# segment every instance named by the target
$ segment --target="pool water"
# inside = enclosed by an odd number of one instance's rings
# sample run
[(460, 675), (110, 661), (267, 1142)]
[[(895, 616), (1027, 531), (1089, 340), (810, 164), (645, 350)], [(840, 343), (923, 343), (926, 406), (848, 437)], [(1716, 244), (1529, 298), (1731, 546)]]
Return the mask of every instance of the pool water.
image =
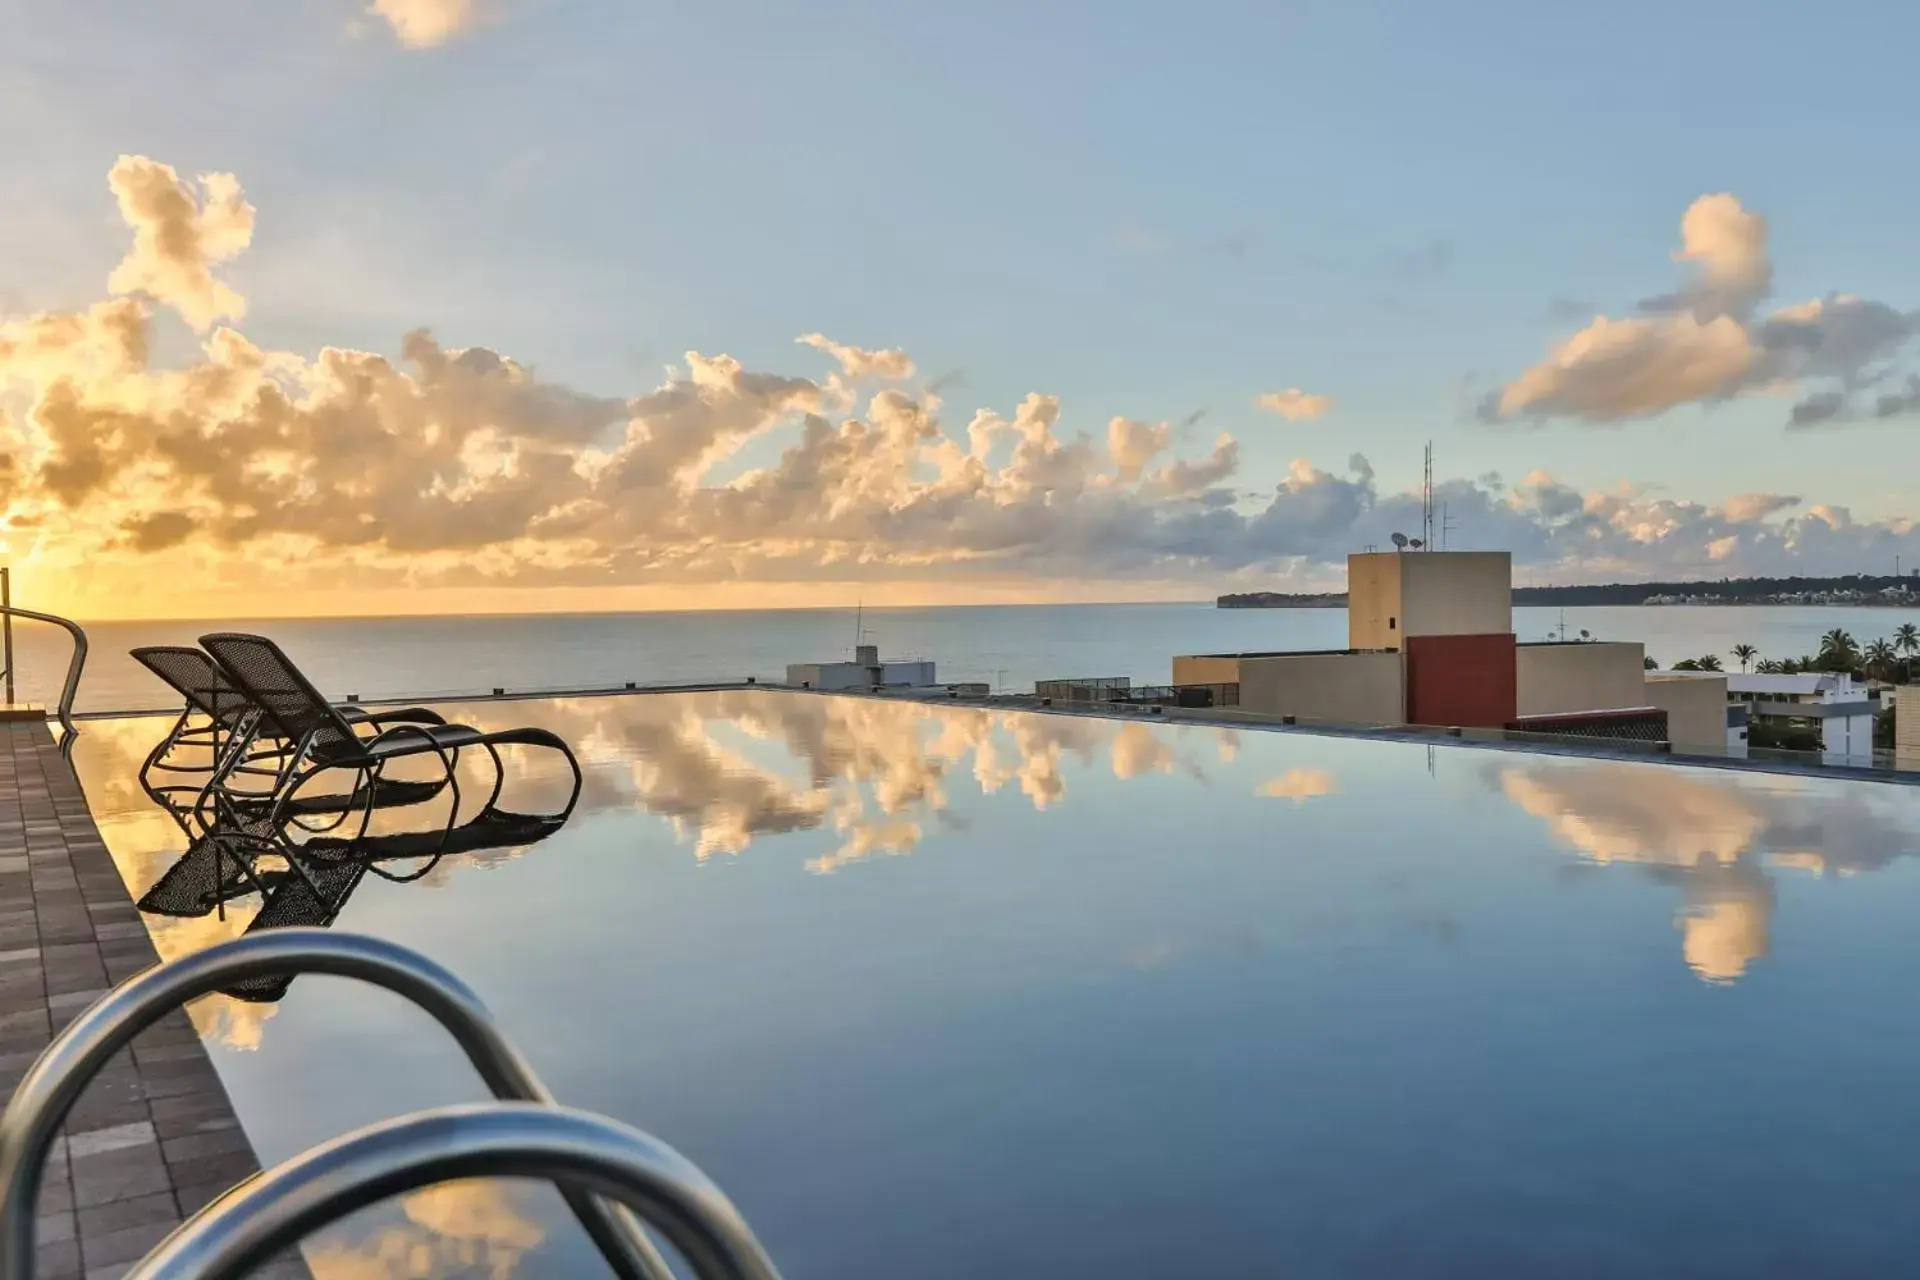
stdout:
[[(1920, 793), (1902, 785), (755, 690), (444, 707), (451, 720), (551, 727), (579, 749), (588, 785), (568, 827), (536, 846), (446, 859), (418, 883), (363, 882), (336, 924), (422, 949), (475, 986), (562, 1100), (640, 1125), (687, 1153), (728, 1191), (788, 1277), (1162, 1276), (1887, 1276), (1920, 1257), (1920, 1114), (1912, 1074), (1919, 1055)], [(277, 1005), (209, 998), (193, 1010), (249, 1134), (268, 1162), (380, 1117), (483, 1094), (438, 1028), (392, 997), (333, 979), (302, 977)], [(309, 1243), (317, 1274), (327, 1277), (596, 1275), (590, 1250), (552, 1192), (526, 1184), (457, 1183), (369, 1212)], [(137, 896), (182, 843), (131, 780), (161, 720), (89, 724), (75, 758), (109, 846)], [(225, 919), (149, 920), (163, 956), (188, 952), (243, 928), (243, 908)], [(529, 753), (513, 785), (531, 803), (562, 793), (563, 772)]]

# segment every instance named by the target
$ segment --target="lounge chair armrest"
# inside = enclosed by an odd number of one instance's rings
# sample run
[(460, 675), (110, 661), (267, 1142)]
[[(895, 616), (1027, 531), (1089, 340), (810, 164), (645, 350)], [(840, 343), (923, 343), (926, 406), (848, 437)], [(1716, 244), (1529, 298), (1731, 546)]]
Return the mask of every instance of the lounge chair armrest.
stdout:
[(533, 746), (557, 750), (572, 756), (572, 749), (565, 739), (550, 731), (542, 728), (528, 726), (485, 733), (480, 741), (487, 744)]
[(443, 725), (447, 722), (440, 714), (424, 707), (408, 707), (389, 711), (363, 714), (363, 722), (378, 727), (400, 724)]
[[(364, 760), (380, 757), (393, 758), (427, 753), (437, 754), (451, 770), (460, 749), (473, 743), (480, 734), (462, 726), (449, 726), (444, 723), (418, 723), (402, 721), (379, 726), (373, 735), (355, 740), (357, 747)], [(354, 763), (350, 758), (343, 763)]]

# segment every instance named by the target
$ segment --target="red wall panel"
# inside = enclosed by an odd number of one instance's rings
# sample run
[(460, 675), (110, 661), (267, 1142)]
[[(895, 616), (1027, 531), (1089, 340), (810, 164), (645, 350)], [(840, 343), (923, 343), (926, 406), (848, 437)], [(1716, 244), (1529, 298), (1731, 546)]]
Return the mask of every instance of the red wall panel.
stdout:
[(1407, 719), (1412, 724), (1475, 727), (1503, 727), (1517, 716), (1516, 640), (1512, 633), (1471, 635), (1408, 636), (1405, 641)]

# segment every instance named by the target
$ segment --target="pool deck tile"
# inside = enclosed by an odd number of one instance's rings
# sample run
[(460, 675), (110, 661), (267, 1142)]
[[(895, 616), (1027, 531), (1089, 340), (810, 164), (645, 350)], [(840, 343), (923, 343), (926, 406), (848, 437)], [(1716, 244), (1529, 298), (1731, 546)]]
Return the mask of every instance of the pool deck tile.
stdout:
[[(176, 1011), (143, 1032), (90, 1082), (73, 1109), (43, 1174), (37, 1224), (38, 1280), (105, 1280), (122, 1274), (185, 1217), (260, 1168), (210, 1060), (185, 1013)], [(9, 1097), (50, 1039), (110, 987), (159, 961), (156, 952), (95, 824), (76, 780), (45, 723), (0, 723), (0, 1093)], [(282, 1258), (255, 1274), (282, 1280), (309, 1275), (298, 1258)]]

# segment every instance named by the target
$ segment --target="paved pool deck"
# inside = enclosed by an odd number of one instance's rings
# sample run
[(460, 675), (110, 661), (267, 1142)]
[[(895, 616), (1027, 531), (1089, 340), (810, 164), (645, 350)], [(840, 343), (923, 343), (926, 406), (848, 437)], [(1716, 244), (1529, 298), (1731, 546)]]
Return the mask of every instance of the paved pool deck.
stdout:
[[(113, 1280), (180, 1222), (260, 1167), (204, 1046), (184, 1012), (175, 1012), (147, 1030), (90, 1083), (73, 1110), (45, 1172), (38, 1210), (36, 1280)], [(0, 1016), (0, 1096), (9, 1097), (51, 1037), (108, 988), (159, 962), (154, 946), (70, 769), (45, 722), (0, 722)], [(281, 1280), (309, 1274), (299, 1259), (286, 1258), (255, 1274)]]

